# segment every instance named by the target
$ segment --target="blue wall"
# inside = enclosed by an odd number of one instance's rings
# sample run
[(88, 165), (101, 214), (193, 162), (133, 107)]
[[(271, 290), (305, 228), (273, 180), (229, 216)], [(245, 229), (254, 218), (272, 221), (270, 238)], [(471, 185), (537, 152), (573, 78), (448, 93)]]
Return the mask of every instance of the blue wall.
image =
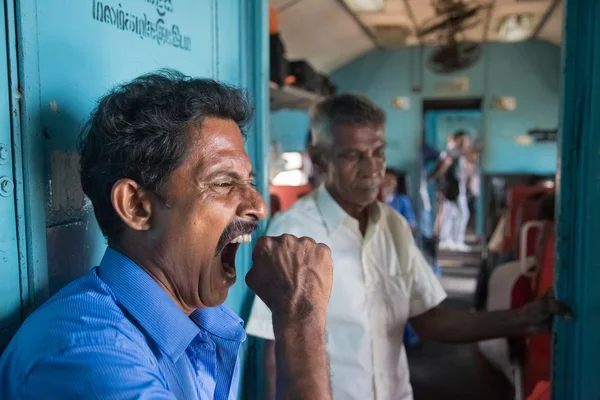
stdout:
[(295, 110), (283, 110), (270, 113), (271, 126), (270, 130), (271, 134), (271, 140), (275, 140), (279, 145), (282, 152), (302, 152), (306, 150), (306, 143), (309, 126), (309, 119), (307, 111)]
[[(426, 68), (426, 61), (433, 49), (374, 50), (334, 72), (333, 77), (342, 92), (359, 92), (367, 95), (386, 111), (388, 119), (387, 131), (388, 139), (388, 161), (391, 165), (408, 171), (417, 167), (422, 125), (421, 104), (423, 99), (473, 97), (484, 97), (484, 127), (483, 137), (485, 148), (483, 159), (483, 170), (490, 173), (553, 173), (556, 168), (556, 143), (523, 146), (516, 143), (516, 138), (527, 133), (531, 128), (556, 128), (558, 123), (558, 88), (560, 61), (560, 49), (556, 46), (540, 41), (530, 41), (515, 44), (504, 44), (494, 43), (485, 45), (481, 59), (472, 67), (453, 75), (437, 75)], [(512, 96), (516, 98), (517, 107), (515, 111), (498, 111), (493, 108), (496, 96)], [(445, 87), (457, 78), (468, 78), (468, 87), (464, 92), (449, 93)], [(397, 95), (410, 97), (411, 105), (409, 110), (394, 109), (392, 101)], [(413, 93), (412, 87), (421, 87), (421, 93)]]

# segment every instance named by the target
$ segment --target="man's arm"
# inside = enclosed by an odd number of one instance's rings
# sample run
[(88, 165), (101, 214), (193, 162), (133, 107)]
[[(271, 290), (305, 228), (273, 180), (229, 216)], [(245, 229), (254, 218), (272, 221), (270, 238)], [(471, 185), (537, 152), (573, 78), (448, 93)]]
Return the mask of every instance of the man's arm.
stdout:
[(549, 331), (554, 315), (570, 317), (570, 311), (569, 307), (555, 299), (550, 293), (537, 301), (529, 304), (518, 310), (495, 311), (489, 312), (472, 312), (448, 309), (439, 307), (434, 308), (421, 315), (411, 318), (410, 322), (420, 336), (430, 340), (448, 343), (462, 343), (473, 342), (501, 337), (512, 337), (529, 335)]
[(300, 320), (284, 316), (279, 318), (274, 317), (274, 328), (276, 336), (275, 345), (276, 375), (276, 399), (331, 399), (329, 364), (326, 351), (325, 324), (324, 314)]
[(265, 340), (263, 356), (264, 385), (264, 400), (272, 400), (276, 399), (276, 370), (275, 347), (275, 341), (271, 340)]
[(448, 156), (445, 156), (439, 160), (438, 161), (432, 172), (428, 174), (427, 179), (429, 180), (436, 179), (444, 175), (450, 167), (451, 166), (453, 162), (452, 158)]
[[(247, 284), (272, 312), (272, 323), (275, 342), (275, 374), (265, 371), (267, 375), (271, 375), (276, 382), (276, 398), (288, 400), (331, 399), (329, 370), (325, 342), (326, 309), (331, 290), (333, 271), (330, 249), (326, 246), (317, 244), (311, 239), (305, 238), (299, 239), (287, 234), (277, 238), (264, 237), (259, 240), (253, 254), (253, 266), (246, 278)], [(265, 359), (265, 367), (273, 362)], [(257, 303), (253, 308), (261, 309)], [(266, 353), (271, 345), (267, 343)]]
[[(315, 351), (319, 354), (324, 354), (325, 339), (323, 334), (324, 330), (320, 328), (315, 329), (316, 335), (312, 334), (310, 326), (296, 322), (296, 328), (293, 322), (288, 324), (289, 328), (279, 329), (277, 341), (266, 340), (264, 350), (264, 370), (265, 400), (273, 400), (277, 398), (277, 394), (285, 390), (293, 392), (305, 390), (306, 384), (292, 378), (301, 374), (294, 368), (303, 368), (308, 363), (305, 359), (313, 356), (305, 351)], [(327, 377), (329, 373), (328, 369), (316, 373)], [(321, 360), (320, 366), (328, 366), (327, 360)], [(306, 344), (301, 346), (302, 341)]]

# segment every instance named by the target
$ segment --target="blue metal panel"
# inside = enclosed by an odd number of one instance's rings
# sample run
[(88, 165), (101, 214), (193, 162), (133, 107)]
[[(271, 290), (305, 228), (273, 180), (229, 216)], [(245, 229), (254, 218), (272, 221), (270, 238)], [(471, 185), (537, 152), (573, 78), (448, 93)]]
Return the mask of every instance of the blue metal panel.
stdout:
[[(21, 253), (26, 255), (25, 260), (21, 262), (23, 296), (28, 296), (24, 304), (28, 306), (24, 311), (24, 316), (47, 299), (48, 295), (47, 265), (45, 231), (45, 188), (43, 176), (44, 146), (44, 138), (40, 120), (39, 63), (37, 33), (37, 6), (35, 1), (21, 0), (9, 0), (7, 4), (9, 27), (10, 41), (17, 44), (18, 57), (11, 58), (11, 83), (14, 97), (20, 96), (20, 120), (16, 120), (14, 124), (15, 146), (21, 146), (14, 154), (21, 160), (20, 169), (15, 171), (18, 177), (17, 196), (19, 207), (20, 240), (25, 250)], [(18, 105), (13, 111), (13, 115), (18, 115)]]
[(17, 231), (15, 177), (14, 170), (13, 143), (11, 122), (11, 113), (12, 109), (9, 80), (9, 74), (8, 41), (6, 29), (6, 18), (5, 9), (3, 6), (0, 10), (0, 78), (0, 130), (0, 292), (2, 296), (2, 302), (0, 302), (0, 351), (3, 350), (11, 336), (18, 327), (21, 321), (20, 263)]
[(560, 321), (556, 322), (556, 330), (553, 367), (553, 399), (586, 400), (600, 398), (600, 385), (597, 378), (600, 367), (600, 291), (597, 286), (600, 281), (600, 251), (598, 245), (600, 234), (600, 183), (599, 179), (600, 163), (599, 151), (600, 147), (600, 66), (600, 4), (595, 0), (569, 0), (566, 4), (566, 23), (563, 59), (564, 73), (562, 86), (563, 94), (560, 135), (559, 198), (558, 210), (559, 220), (557, 243), (558, 248), (555, 278), (558, 297), (572, 305), (577, 318), (574, 322)]

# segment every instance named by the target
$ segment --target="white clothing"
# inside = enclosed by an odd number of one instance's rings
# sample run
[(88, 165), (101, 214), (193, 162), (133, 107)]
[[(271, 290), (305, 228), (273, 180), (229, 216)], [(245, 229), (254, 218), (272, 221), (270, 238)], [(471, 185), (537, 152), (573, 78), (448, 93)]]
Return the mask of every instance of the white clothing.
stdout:
[(429, 195), (427, 180), (427, 176), (426, 171), (422, 171), (421, 175), (419, 191), (423, 209), (426, 212), (430, 212), (432, 207)]
[(473, 169), (471, 172), (469, 182), (469, 189), (473, 197), (479, 197), (480, 193), (480, 185), (481, 185), (479, 169), (480, 169), (478, 162), (473, 165)]
[(457, 171), (459, 183), (459, 192), (461, 196), (466, 196), (467, 192), (468, 175), (467, 166), (467, 160), (463, 155), (457, 158), (459, 159), (455, 159), (458, 163), (458, 167)]
[(506, 223), (506, 212), (500, 219), (494, 231), (488, 244), (488, 249), (490, 252), (501, 253), (504, 239), (504, 235)]
[(470, 217), (470, 213), (468, 205), (468, 201), (466, 195), (461, 193), (455, 202), (447, 200), (444, 200), (442, 205), (440, 227), (440, 243), (450, 243), (456, 246), (464, 244), (466, 230)]
[[(370, 219), (365, 236), (360, 233), (358, 221), (346, 214), (325, 189), (321, 188), (300, 200), (290, 209), (277, 215), (272, 221), (267, 234), (274, 236), (286, 233), (298, 236), (307, 236), (330, 247), (334, 264), (333, 288), (327, 311), (327, 347), (331, 366), (333, 398), (339, 400), (409, 400), (413, 398), (409, 378), (409, 371), (403, 341), (404, 326), (409, 318), (422, 314), (440, 304), (446, 298), (446, 293), (414, 242), (410, 227), (404, 218), (389, 206), (379, 203), (371, 209)], [(271, 340), (274, 336), (270, 310), (256, 297), (247, 326), (248, 334)]]

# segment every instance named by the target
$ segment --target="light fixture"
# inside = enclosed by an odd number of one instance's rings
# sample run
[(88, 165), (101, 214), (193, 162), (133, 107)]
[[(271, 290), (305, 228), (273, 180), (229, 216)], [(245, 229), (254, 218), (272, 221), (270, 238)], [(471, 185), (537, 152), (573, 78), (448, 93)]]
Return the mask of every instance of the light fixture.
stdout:
[(291, 170), (302, 169), (303, 159), (302, 153), (298, 152), (284, 152), (281, 156), (285, 161), (285, 170)]
[(343, 0), (353, 11), (362, 12), (373, 12), (380, 11), (384, 8), (384, 4), (385, 0)]
[(513, 42), (524, 40), (530, 36), (533, 30), (533, 14), (517, 14), (507, 16), (502, 19), (499, 25), (498, 32), (499, 35), (504, 41)]
[(308, 183), (308, 179), (307, 174), (300, 170), (291, 170), (289, 171), (283, 171), (279, 173), (272, 179), (271, 184), (277, 186), (299, 186), (304, 185)]

